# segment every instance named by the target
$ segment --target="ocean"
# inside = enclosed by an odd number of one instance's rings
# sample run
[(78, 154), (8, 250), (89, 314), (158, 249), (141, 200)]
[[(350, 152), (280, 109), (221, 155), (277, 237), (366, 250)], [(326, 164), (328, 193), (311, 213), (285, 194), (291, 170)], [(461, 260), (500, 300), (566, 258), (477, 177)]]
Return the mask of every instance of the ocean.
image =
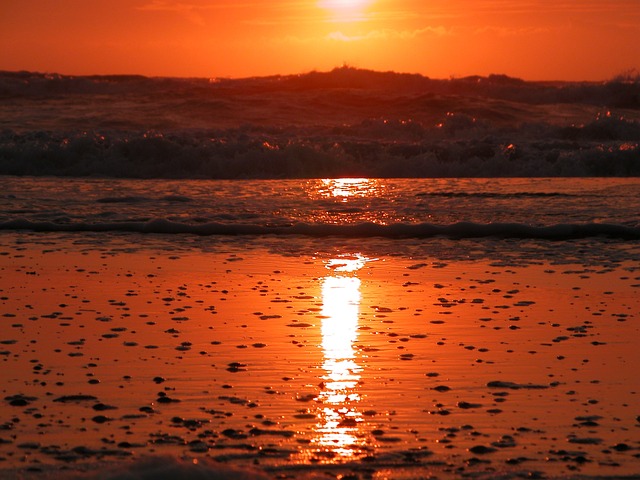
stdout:
[(225, 179), (247, 178), (424, 177), (530, 177), (639, 176), (638, 161), (640, 86), (636, 78), (624, 77), (599, 83), (527, 82), (502, 75), (437, 80), (417, 75), (375, 72), (344, 67), (332, 71), (249, 79), (185, 79), (126, 76), (98, 76), (80, 77), (22, 72), (0, 72), (0, 174), (21, 175), (94, 176), (134, 178), (192, 178)]
[(499, 75), (444, 80), (342, 67), (331, 72), (246, 79), (186, 79), (109, 76), (78, 77), (24, 72), (0, 72), (0, 478), (334, 478), (391, 479), (640, 478), (640, 384), (637, 377), (640, 298), (640, 85), (629, 78), (599, 83), (528, 82)]

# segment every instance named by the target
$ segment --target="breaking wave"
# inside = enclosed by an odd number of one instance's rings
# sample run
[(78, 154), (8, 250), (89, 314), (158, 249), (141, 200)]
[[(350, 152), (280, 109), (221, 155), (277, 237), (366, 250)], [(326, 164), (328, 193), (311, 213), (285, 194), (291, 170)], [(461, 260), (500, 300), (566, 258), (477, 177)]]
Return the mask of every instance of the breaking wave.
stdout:
[(640, 80), (622, 79), (599, 83), (527, 82), (502, 75), (436, 80), (418, 75), (366, 71), (346, 67), (323, 73), (243, 79), (179, 79), (132, 76), (100, 76), (78, 77), (20, 72), (0, 72), (0, 98), (11, 100), (0, 106), (0, 174), (19, 175), (89, 176), (125, 178), (220, 178), (431, 177), (483, 177), (640, 176)]
[[(300, 178), (351, 177), (404, 178), (427, 177), (481, 177), (640, 176), (640, 123), (621, 118), (613, 120), (596, 120), (591, 124), (570, 129), (551, 126), (523, 127), (517, 135), (490, 136), (487, 130), (481, 138), (453, 138), (436, 129), (414, 126), (414, 130), (421, 132), (414, 140), (393, 135), (394, 125), (344, 127), (341, 136), (317, 129), (301, 131), (293, 128), (275, 133), (256, 131), (244, 135), (243, 131), (150, 133), (113, 132), (105, 133), (0, 132), (0, 174), (18, 175), (94, 176), (124, 178), (195, 178), (227, 179), (242, 178)], [(387, 137), (373, 133), (375, 127), (387, 132)], [(596, 130), (603, 140), (586, 130)], [(532, 129), (538, 130), (532, 140)]]

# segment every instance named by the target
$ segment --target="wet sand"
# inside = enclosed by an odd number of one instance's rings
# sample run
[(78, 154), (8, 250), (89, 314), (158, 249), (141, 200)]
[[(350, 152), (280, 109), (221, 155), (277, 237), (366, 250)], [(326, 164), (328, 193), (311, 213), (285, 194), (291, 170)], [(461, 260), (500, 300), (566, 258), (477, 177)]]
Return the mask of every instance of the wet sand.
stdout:
[(220, 478), (256, 478), (256, 471), (269, 478), (485, 478), (620, 477), (640, 474), (640, 405), (639, 354), (640, 270), (637, 265), (616, 265), (610, 268), (547, 264), (508, 267), (482, 262), (439, 262), (432, 259), (366, 258), (353, 251), (331, 256), (284, 257), (256, 247), (234, 253), (166, 253), (143, 250), (115, 253), (69, 245), (51, 247), (33, 244), (11, 247), (7, 241), (0, 251), (0, 478), (56, 478), (70, 474), (156, 466), (217, 471), (229, 467), (241, 469)]

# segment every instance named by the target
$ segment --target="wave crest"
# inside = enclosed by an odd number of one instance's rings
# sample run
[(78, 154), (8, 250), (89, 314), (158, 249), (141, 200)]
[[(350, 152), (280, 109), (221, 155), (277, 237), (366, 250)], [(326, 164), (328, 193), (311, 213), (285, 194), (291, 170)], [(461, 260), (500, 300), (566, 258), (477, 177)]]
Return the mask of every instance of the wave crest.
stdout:
[(547, 177), (570, 176), (640, 176), (640, 122), (618, 118), (603, 118), (579, 127), (560, 127), (548, 125), (523, 126), (517, 134), (490, 136), (491, 130), (471, 122), (447, 120), (441, 127), (428, 127), (410, 122), (363, 121), (358, 125), (326, 128), (289, 128), (269, 132), (264, 129), (160, 133), (156, 132), (65, 133), (59, 132), (0, 132), (0, 174), (13, 175), (97, 176), (123, 178), (208, 178), (213, 179), (258, 178), (392, 177), (401, 178), (430, 177)]

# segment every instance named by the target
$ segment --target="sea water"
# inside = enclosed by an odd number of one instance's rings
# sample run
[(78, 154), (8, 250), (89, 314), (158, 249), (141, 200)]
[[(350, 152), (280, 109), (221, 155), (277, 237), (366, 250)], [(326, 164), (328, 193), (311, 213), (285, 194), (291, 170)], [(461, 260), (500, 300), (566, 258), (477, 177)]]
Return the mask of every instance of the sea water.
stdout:
[[(99, 241), (103, 246), (126, 237), (133, 244), (149, 241), (179, 249), (215, 249), (233, 242), (268, 246), (278, 253), (307, 253), (311, 250), (330, 250), (333, 244), (353, 242), (381, 253), (440, 256), (452, 259), (510, 259), (514, 262), (527, 262), (529, 250), (540, 256), (553, 256), (555, 261), (572, 261), (580, 257), (598, 262), (613, 258), (636, 260), (640, 233), (637, 213), (640, 208), (640, 181), (633, 179), (369, 179), (254, 180), (147, 180), (65, 179), (34, 177), (0, 177), (1, 196), (0, 230), (72, 235), (77, 241)], [(481, 247), (470, 253), (469, 243)]]
[(548, 477), (582, 472), (585, 478), (613, 478), (638, 473), (637, 330), (640, 248), (637, 214), (640, 184), (636, 179), (442, 179), (162, 180), (1, 177), (0, 292), (4, 331), (0, 337), (3, 424), (0, 477), (58, 478), (66, 472), (155, 480), (183, 475), (210, 478), (342, 477), (415, 479), (433, 476), (444, 479)]
[[(175, 247), (195, 234), (202, 248), (236, 235), (245, 242), (264, 241), (284, 243), (289, 251), (303, 238), (327, 246), (322, 237), (392, 239), (419, 254), (425, 243), (443, 244), (441, 239), (456, 239), (466, 253), (469, 240), (484, 237), (483, 246), (498, 238), (510, 241), (520, 249), (542, 240), (558, 240), (554, 246), (592, 241), (598, 246), (638, 238), (640, 151), (640, 85), (634, 77), (620, 77), (607, 82), (529, 82), (501, 75), (441, 80), (421, 76), (342, 67), (326, 72), (244, 79), (152, 78), (137, 76), (73, 76), (27, 72), (0, 72), (0, 180), (0, 229), (56, 233), (75, 232), (108, 239), (122, 233), (163, 234)], [(456, 256), (458, 249), (445, 247), (429, 251)], [(567, 256), (579, 250), (566, 248)]]
[(112, 76), (79, 77), (23, 72), (0, 72), (0, 174), (127, 177), (132, 178), (282, 178), (380, 177), (487, 177), (624, 176), (639, 175), (638, 159), (640, 86), (634, 77), (596, 83), (528, 82), (499, 75), (440, 80), (415, 75), (373, 72), (346, 67), (323, 73), (243, 79), (183, 79)]
[[(506, 478), (637, 473), (638, 426), (636, 365), (638, 266), (640, 262), (640, 201), (637, 84), (629, 81), (600, 84), (529, 83), (499, 76), (441, 81), (411, 76), (339, 69), (328, 74), (238, 80), (152, 79), (141, 77), (73, 77), (26, 73), (2, 73), (0, 154), (0, 232), (2, 335), (2, 411), (0, 476), (38, 476), (120, 466), (140, 473), (184, 471), (230, 477), (258, 475), (225, 468), (255, 466), (265, 475), (382, 478)], [(152, 456), (131, 467), (127, 459)]]

